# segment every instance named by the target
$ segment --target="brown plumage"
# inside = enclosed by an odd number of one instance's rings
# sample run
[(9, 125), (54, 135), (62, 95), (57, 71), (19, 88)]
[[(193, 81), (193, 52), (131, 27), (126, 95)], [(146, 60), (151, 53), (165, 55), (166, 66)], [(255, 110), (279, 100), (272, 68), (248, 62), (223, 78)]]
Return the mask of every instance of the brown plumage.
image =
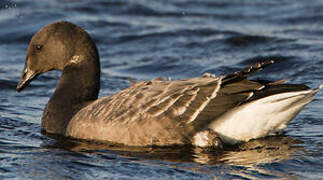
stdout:
[[(252, 81), (245, 79), (251, 74), (262, 69), (268, 65), (273, 64), (273, 60), (261, 62), (237, 72), (217, 77), (211, 74), (207, 74), (201, 77), (182, 80), (174, 80), (166, 81), (159, 78), (149, 81), (133, 83), (130, 87), (108, 97), (97, 99), (99, 90), (100, 67), (99, 58), (96, 47), (88, 34), (79, 27), (67, 22), (56, 22), (45, 27), (35, 34), (29, 45), (25, 68), (20, 82), (17, 87), (18, 92), (22, 90), (38, 75), (54, 69), (63, 71), (62, 75), (54, 93), (44, 111), (42, 119), (42, 127), (46, 132), (83, 139), (102, 140), (132, 146), (191, 144), (199, 146), (219, 144), (216, 136), (217, 132), (223, 136), (220, 132), (215, 131), (216, 127), (210, 125), (232, 110), (245, 104), (250, 104), (258, 100), (290, 92), (299, 92), (306, 94), (306, 98), (313, 96), (318, 90), (309, 90), (308, 86), (286, 84), (282, 81), (271, 82), (267, 81)], [(277, 130), (271, 128), (267, 134)], [(293, 110), (293, 115), (299, 113)]]

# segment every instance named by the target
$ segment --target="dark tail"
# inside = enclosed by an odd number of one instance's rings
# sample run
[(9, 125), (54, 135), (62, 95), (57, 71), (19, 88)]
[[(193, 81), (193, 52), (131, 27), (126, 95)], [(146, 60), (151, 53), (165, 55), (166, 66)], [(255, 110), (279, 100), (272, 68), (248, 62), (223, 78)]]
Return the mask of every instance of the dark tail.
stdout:
[(230, 73), (226, 75), (225, 76), (222, 80), (222, 85), (229, 84), (234, 82), (239, 81), (246, 78), (254, 73), (259, 71), (268, 66), (275, 63), (275, 61), (273, 60), (268, 60), (260, 62), (259, 62), (251, 66), (246, 67), (240, 71), (234, 72), (235, 73)]

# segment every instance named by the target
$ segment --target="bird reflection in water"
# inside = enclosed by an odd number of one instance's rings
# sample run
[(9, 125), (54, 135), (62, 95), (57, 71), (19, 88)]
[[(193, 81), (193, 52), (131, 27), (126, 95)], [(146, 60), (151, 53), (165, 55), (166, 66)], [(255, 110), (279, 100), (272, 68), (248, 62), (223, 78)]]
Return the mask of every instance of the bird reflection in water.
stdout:
[[(125, 158), (150, 164), (153, 163), (169, 163), (168, 166), (174, 166), (174, 168), (209, 174), (215, 177), (222, 172), (212, 172), (214, 168), (211, 166), (222, 166), (233, 175), (246, 178), (253, 178), (246, 172), (250, 171), (271, 176), (279, 177), (286, 176), (277, 172), (273, 172), (273, 170), (266, 170), (263, 165), (274, 163), (289, 159), (297, 151), (302, 149), (296, 144), (301, 144), (301, 141), (281, 135), (282, 136), (274, 136), (261, 139), (253, 140), (235, 147), (226, 147), (222, 150), (201, 148), (189, 146), (157, 147), (127, 147), (114, 144), (90, 141), (83, 141), (63, 138), (65, 137), (56, 138), (57, 140), (53, 142), (44, 142), (43, 147), (46, 148), (59, 148), (78, 153), (87, 153), (99, 155), (103, 155), (107, 157)], [(184, 166), (176, 163), (190, 163)], [(156, 160), (154, 161), (146, 161), (148, 160)]]

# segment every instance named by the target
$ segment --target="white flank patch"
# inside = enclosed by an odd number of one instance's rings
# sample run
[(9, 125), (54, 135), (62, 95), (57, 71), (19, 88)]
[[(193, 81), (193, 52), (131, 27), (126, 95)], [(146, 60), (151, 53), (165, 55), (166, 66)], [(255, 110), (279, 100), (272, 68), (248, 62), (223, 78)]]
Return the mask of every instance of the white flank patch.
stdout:
[(212, 122), (209, 126), (209, 128), (214, 130), (220, 137), (224, 142), (230, 144), (234, 144), (243, 141), (249, 141), (249, 140), (266, 136), (273, 134), (282, 130), (286, 127), (288, 122), (294, 118), (303, 108), (306, 105), (312, 100), (312, 96), (318, 91), (316, 90), (304, 90), (306, 91), (291, 92), (278, 94), (270, 96), (244, 104), (229, 111), (217, 119)]

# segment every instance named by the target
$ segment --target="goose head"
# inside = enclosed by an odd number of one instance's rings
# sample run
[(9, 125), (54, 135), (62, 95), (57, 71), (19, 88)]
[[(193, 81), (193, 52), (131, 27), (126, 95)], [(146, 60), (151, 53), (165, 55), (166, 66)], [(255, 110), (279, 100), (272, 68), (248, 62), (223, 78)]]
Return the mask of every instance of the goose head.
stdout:
[(87, 59), (98, 59), (98, 53), (96, 47), (94, 43), (86, 31), (79, 27), (73, 24), (68, 22), (63, 21), (61, 22), (57, 22), (46, 26), (38, 31), (32, 38), (29, 44), (24, 69), (23, 69), (20, 81), (17, 86), (16, 90), (19, 92), (29, 85), (37, 76), (43, 73), (53, 70), (59, 70), (63, 71), (66, 66), (73, 61), (75, 62), (75, 54), (81, 54), (84, 56), (93, 56)]

